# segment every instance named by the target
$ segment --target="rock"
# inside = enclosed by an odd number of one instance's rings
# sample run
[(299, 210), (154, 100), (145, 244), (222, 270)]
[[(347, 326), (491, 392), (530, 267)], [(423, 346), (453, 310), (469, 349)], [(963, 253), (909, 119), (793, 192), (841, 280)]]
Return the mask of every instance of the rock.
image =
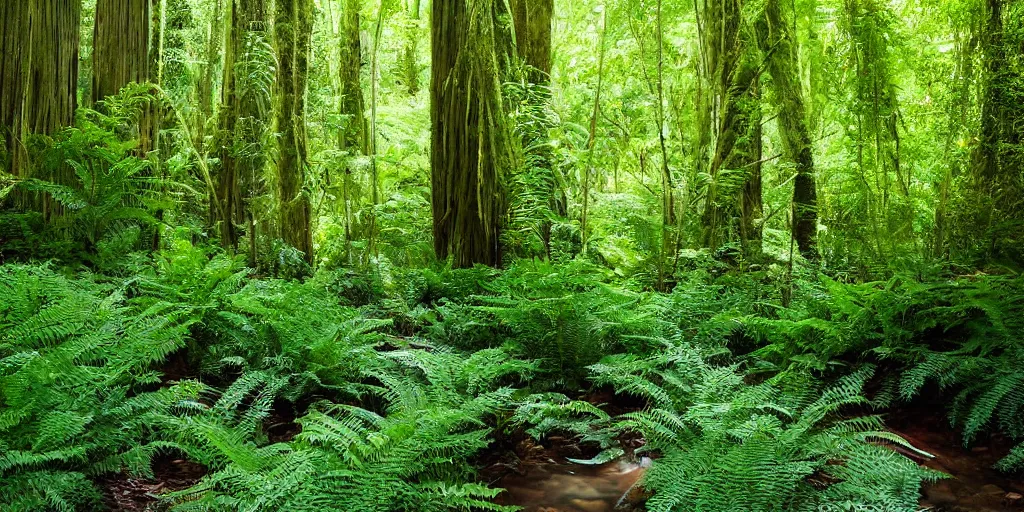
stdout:
[(1003, 495), (1006, 491), (999, 487), (991, 484), (987, 484), (982, 487), (979, 491), (979, 495), (985, 495), (989, 496), (996, 495)]
[(608, 512), (610, 509), (610, 505), (604, 501), (600, 500), (573, 499), (570, 503), (582, 512)]
[(1015, 505), (1021, 503), (1024, 499), (1024, 495), (1014, 492), (1009, 492), (1004, 497), (1004, 501), (1009, 505)]

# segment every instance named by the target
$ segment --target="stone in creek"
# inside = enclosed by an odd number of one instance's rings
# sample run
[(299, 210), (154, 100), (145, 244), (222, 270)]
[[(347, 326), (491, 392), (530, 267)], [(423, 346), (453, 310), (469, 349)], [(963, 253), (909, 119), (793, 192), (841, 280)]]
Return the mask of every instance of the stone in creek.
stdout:
[(608, 512), (611, 506), (606, 502), (602, 500), (595, 500), (574, 499), (570, 503), (582, 512)]
[(1006, 492), (1003, 489), (995, 485), (987, 484), (982, 487), (979, 491), (980, 495), (1002, 495)]

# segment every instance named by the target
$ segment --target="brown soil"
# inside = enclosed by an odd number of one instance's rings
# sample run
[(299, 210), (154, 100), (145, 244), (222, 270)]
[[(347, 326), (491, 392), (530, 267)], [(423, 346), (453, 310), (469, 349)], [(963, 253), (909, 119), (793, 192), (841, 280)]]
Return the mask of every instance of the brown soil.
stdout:
[(197, 483), (208, 471), (201, 465), (181, 459), (160, 458), (153, 461), (154, 479), (135, 478), (123, 473), (111, 477), (98, 483), (104, 494), (104, 503), (108, 510), (116, 512), (154, 512), (166, 510), (166, 504), (160, 502), (160, 494), (185, 489)]
[(897, 413), (891, 422), (896, 425), (893, 430), (911, 442), (916, 447), (936, 456), (932, 459), (914, 458), (923, 465), (950, 475), (952, 477), (924, 486), (921, 507), (929, 507), (937, 512), (1024, 512), (1024, 477), (1004, 474), (993, 469), (993, 465), (1009, 452), (1014, 444), (1002, 436), (996, 435), (980, 439), (970, 447), (964, 447), (960, 434), (950, 427), (944, 412), (939, 408), (927, 410), (918, 410)]

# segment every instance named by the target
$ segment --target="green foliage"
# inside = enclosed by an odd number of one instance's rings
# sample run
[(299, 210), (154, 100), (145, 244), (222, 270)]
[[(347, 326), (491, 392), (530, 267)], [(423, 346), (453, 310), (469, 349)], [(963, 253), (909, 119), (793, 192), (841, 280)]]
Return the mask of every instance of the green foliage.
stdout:
[(143, 110), (157, 101), (146, 86), (133, 85), (102, 102), (98, 110), (81, 109), (77, 112), (75, 126), (67, 128), (50, 137), (36, 136), (30, 143), (36, 164), (35, 176), (18, 182), (17, 186), (26, 199), (42, 204), (46, 222), (41, 233), (33, 233), (27, 224), (0, 248), (12, 252), (23, 244), (24, 256), (39, 255), (88, 260), (95, 264), (112, 263), (138, 246), (142, 230), (150, 231), (157, 221), (152, 212), (166, 206), (157, 186), (169, 186), (151, 174), (151, 162), (137, 155), (138, 142), (132, 132)]
[(844, 418), (845, 409), (867, 403), (861, 390), (874, 371), (868, 366), (827, 386), (799, 373), (752, 386), (744, 383), (744, 376), (733, 366), (721, 367), (705, 363), (699, 351), (683, 345), (652, 357), (616, 356), (591, 367), (596, 382), (614, 385), (618, 391), (648, 399), (650, 408), (621, 416), (616, 427), (642, 433), (648, 443), (645, 449), (658, 451), (664, 456), (656, 460), (643, 482), (654, 493), (646, 508), (653, 511), (688, 510), (853, 510), (862, 507), (878, 507), (888, 510), (916, 510), (921, 481), (937, 478), (938, 474), (922, 468), (886, 447), (867, 442), (876, 438), (906, 444), (903, 440), (886, 432), (878, 416)]
[(160, 301), (141, 308), (125, 298), (125, 289), (92, 283), (89, 279), (70, 280), (46, 267), (7, 266), (0, 268), (0, 292), (5, 298), (0, 310), (0, 451), (0, 500), (20, 510), (84, 510), (96, 505), (100, 496), (87, 477), (125, 470), (138, 475), (151, 475), (149, 460), (157, 453), (181, 448), (178, 444), (151, 434), (171, 418), (201, 409), (197, 401), (205, 387), (195, 381), (161, 386), (161, 378), (153, 366), (184, 346), (189, 327), (199, 318), (188, 306)]
[(485, 420), (511, 404), (512, 389), (505, 386), (529, 375), (533, 367), (500, 350), (485, 350), (466, 357), (457, 353), (413, 351), (387, 353), (379, 366), (365, 371), (380, 382), (373, 392), (385, 399), (385, 414), (353, 406), (322, 403), (301, 419), (302, 433), (291, 443), (258, 447), (233, 436), (231, 431), (213, 430), (208, 435), (220, 445), (224, 467), (193, 488), (173, 495), (177, 510), (250, 510), (271, 508), (292, 510), (401, 511), (511, 510), (515, 508), (494, 505), (490, 500), (501, 491), (471, 482), (473, 471), (466, 460), (489, 444)]

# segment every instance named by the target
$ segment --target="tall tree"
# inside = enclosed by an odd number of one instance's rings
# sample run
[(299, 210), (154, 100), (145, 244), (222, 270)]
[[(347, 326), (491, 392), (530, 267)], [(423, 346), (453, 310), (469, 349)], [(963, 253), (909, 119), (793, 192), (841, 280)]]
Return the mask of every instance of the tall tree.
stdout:
[[(52, 134), (59, 129), (72, 124), (77, 106), (77, 97), (81, 8), (81, 0), (51, 0), (33, 2), (31, 13), (31, 36), (28, 44), (31, 49), (31, 60), (25, 96), (23, 131), (28, 134)], [(62, 165), (50, 170), (50, 175), (38, 177), (67, 185), (74, 177), (71, 167)], [(42, 202), (44, 217), (60, 213), (59, 203), (46, 196)]]
[(27, 134), (50, 134), (72, 123), (77, 103), (77, 92), (81, 5), (80, 0), (21, 0), (0, 5), (0, 27), (3, 37), (0, 43), (0, 133), (6, 140), (4, 166), (0, 169), (23, 177), (28, 171), (22, 138)]
[(22, 173), (20, 164), (22, 149), (21, 135), (22, 135), (24, 98), (30, 54), (28, 45), (24, 42), (29, 40), (29, 15), (33, 1), (5, 1), (0, 3), (0, 134), (5, 140), (0, 170), (18, 175)]
[(238, 228), (243, 225), (249, 239), (248, 253), (250, 265), (257, 265), (256, 247), (257, 225), (252, 202), (261, 192), (262, 174), (266, 160), (264, 142), (270, 123), (273, 77), (267, 70), (273, 67), (273, 50), (270, 44), (268, 2), (264, 0), (232, 0), (229, 6), (229, 22), (226, 26), (227, 42), (220, 114), (222, 139), (220, 153), (221, 168), (218, 174), (218, 198), (222, 205), (214, 211), (222, 212), (225, 218), (220, 219), (221, 241), (226, 246), (237, 247), (240, 235)]
[(365, 101), (360, 79), (362, 64), (362, 47), (360, 35), (361, 11), (361, 0), (345, 0), (341, 23), (339, 80), (341, 85), (340, 96), (340, 114), (346, 120), (339, 135), (341, 149), (364, 155), (367, 151), (367, 121), (365, 117)]
[(421, 0), (408, 0), (408, 7), (409, 25), (406, 29), (406, 40), (403, 57), (403, 66), (407, 88), (410, 95), (416, 95), (420, 89), (420, 83), (419, 76), (420, 68), (418, 62), (422, 4)]
[(801, 254), (808, 258), (816, 258), (817, 200), (817, 191), (811, 138), (807, 127), (806, 108), (799, 75), (796, 45), (788, 23), (781, 10), (780, 0), (768, 0), (765, 5), (765, 15), (758, 25), (758, 39), (767, 58), (767, 69), (771, 77), (778, 114), (778, 122), (784, 148), (796, 168), (792, 206), (792, 235)]
[[(760, 98), (758, 94), (760, 59), (752, 40), (751, 28), (744, 25), (743, 2), (731, 0), (713, 0), (705, 3), (703, 20), (705, 24), (703, 41), (706, 66), (705, 74), (712, 82), (710, 87), (715, 97), (714, 142), (709, 171), (711, 179), (707, 193), (703, 218), (704, 228), (704, 245), (715, 249), (727, 242), (738, 238), (751, 255), (760, 253), (760, 232), (757, 221), (761, 207), (760, 187), (761, 133)], [(731, 227), (734, 218), (740, 221), (740, 229), (734, 231)]]
[(307, 159), (307, 146), (305, 122), (305, 100), (312, 22), (311, 18), (312, 0), (277, 0), (275, 8), (275, 27), (278, 61), (278, 94), (279, 100), (277, 126), (279, 137), (277, 178), (280, 203), (280, 227), (284, 241), (304, 253), (307, 262), (312, 262), (312, 242), (310, 201), (303, 189)]
[(432, 127), (432, 201), (435, 254), (442, 260), (452, 256), (457, 267), (467, 267), (478, 263), (499, 267), (502, 261), (501, 234), (507, 213), (507, 200), (504, 181), (514, 164), (513, 138), (507, 123), (501, 88), (502, 78), (507, 70), (512, 37), (502, 20), (506, 17), (504, 0), (433, 0), (431, 23), (432, 53), (431, 107)]
[(554, 0), (511, 0), (511, 6), (516, 37), (517, 54), (532, 68), (527, 75), (533, 83), (544, 84), (548, 83), (552, 67), (552, 49), (551, 42), (554, 7)]
[(985, 188), (998, 175), (1000, 166), (999, 157), (999, 147), (1001, 142), (1002, 128), (1006, 123), (1005, 90), (1000, 81), (1000, 67), (1005, 65), (1006, 53), (1003, 44), (1003, 0), (982, 0), (985, 19), (982, 31), (981, 42), (985, 65), (983, 78), (984, 88), (982, 102), (981, 130), (979, 143), (973, 155), (975, 177)]
[[(151, 18), (151, 0), (97, 0), (93, 42), (93, 70), (91, 94), (93, 103), (115, 94), (130, 83), (145, 83), (151, 80), (150, 34)], [(140, 152), (145, 153), (153, 148), (156, 131), (155, 122), (151, 113), (143, 116), (139, 124)]]

